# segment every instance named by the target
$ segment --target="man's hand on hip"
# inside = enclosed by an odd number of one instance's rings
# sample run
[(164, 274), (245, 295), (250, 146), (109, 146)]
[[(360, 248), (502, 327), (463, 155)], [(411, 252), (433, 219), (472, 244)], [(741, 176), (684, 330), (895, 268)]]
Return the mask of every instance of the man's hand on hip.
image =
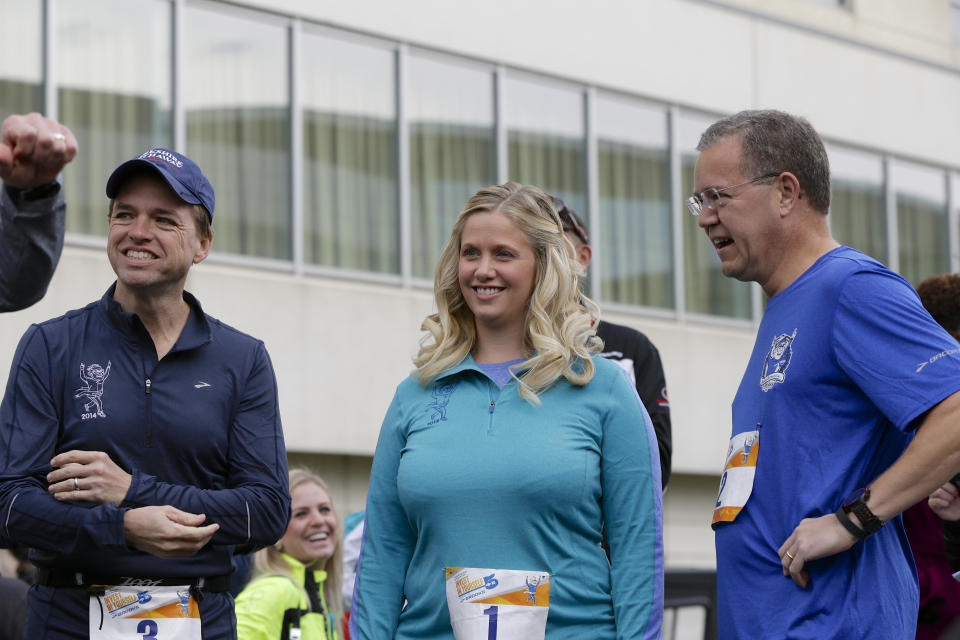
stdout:
[(833, 513), (816, 518), (807, 518), (802, 520), (778, 551), (781, 561), (784, 576), (789, 576), (800, 588), (806, 588), (810, 583), (809, 573), (803, 569), (806, 562), (833, 555), (851, 548), (857, 539), (845, 529)]

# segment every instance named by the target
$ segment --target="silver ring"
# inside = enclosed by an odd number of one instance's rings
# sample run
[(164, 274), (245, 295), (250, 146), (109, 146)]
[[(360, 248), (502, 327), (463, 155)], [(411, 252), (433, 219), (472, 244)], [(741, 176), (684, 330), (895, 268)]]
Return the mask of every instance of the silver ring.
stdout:
[(77, 477), (73, 477), (75, 491), (80, 491), (80, 489), (78, 479)]
[(66, 139), (65, 135), (61, 133), (57, 132), (57, 133), (52, 134), (52, 138), (57, 141), (65, 141)]

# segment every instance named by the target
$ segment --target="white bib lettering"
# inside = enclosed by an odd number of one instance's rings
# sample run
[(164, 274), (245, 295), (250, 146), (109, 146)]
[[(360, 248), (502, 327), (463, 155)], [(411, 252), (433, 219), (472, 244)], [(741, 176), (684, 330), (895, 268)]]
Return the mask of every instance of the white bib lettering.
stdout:
[(721, 480), (712, 520), (712, 524), (734, 521), (747, 502), (752, 492), (759, 452), (759, 429), (738, 434), (731, 439), (728, 450), (725, 468)]
[(93, 640), (201, 640), (201, 622), (197, 601), (190, 595), (188, 586), (149, 586), (141, 587), (119, 586), (106, 586), (103, 595), (91, 595), (89, 601), (89, 637)]
[(446, 569), (446, 596), (455, 640), (544, 640), (549, 604), (550, 576), (547, 572), (455, 567)]

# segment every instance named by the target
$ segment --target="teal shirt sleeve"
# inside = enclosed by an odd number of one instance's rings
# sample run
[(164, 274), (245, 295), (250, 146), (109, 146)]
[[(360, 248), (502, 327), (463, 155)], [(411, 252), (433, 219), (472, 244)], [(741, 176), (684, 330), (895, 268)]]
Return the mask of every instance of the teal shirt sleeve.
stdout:
[(663, 587), (662, 507), (658, 449), (652, 422), (629, 381), (618, 371), (613, 377), (610, 390), (611, 402), (603, 427), (601, 474), (604, 517), (611, 556), (611, 589), (618, 638), (659, 638), (662, 623)]
[(366, 511), (365, 529), (357, 571), (350, 622), (350, 637), (354, 640), (378, 640), (395, 636), (404, 600), (404, 579), (413, 554), (416, 538), (400, 502), (397, 486), (398, 467), (406, 438), (406, 422), (402, 400), (404, 384), (419, 384), (409, 379), (400, 385), (383, 422), (372, 466)]

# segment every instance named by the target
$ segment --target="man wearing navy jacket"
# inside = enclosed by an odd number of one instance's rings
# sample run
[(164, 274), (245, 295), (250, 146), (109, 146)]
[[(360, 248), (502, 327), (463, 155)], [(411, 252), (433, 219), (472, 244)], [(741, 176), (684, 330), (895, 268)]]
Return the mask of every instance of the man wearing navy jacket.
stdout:
[(184, 286), (189, 268), (207, 257), (212, 241), (213, 189), (196, 164), (177, 152), (155, 148), (117, 167), (106, 184), (110, 200), (107, 254), (118, 279), (98, 302), (29, 328), (19, 343), (0, 410), (0, 536), (33, 549), (31, 559), (38, 568), (38, 584), (31, 588), (26, 638), (110, 638), (129, 637), (236, 638), (233, 601), (228, 592), (231, 555), (237, 547), (248, 550), (274, 543), (284, 532), (289, 516), (286, 459), (278, 410), (275, 377), (264, 344), (208, 316)]

